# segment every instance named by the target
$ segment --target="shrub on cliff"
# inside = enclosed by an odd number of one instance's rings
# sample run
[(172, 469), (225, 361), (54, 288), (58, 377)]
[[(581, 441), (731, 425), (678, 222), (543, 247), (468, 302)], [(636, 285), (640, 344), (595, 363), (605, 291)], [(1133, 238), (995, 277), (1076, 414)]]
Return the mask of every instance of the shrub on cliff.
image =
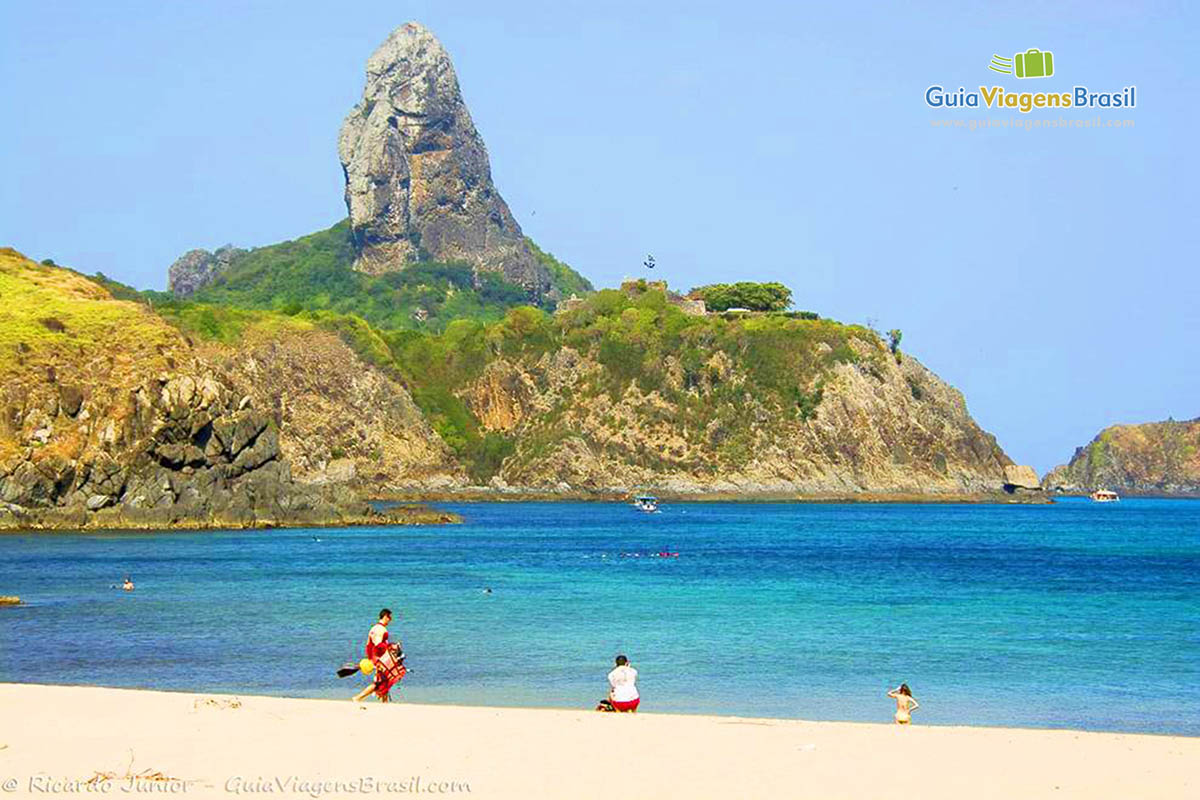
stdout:
[(705, 302), (707, 308), (712, 311), (723, 311), (733, 308), (742, 308), (754, 311), (784, 311), (792, 304), (792, 294), (789, 288), (778, 282), (759, 283), (753, 282), (740, 282), (731, 284), (714, 284), (693, 288), (688, 296)]

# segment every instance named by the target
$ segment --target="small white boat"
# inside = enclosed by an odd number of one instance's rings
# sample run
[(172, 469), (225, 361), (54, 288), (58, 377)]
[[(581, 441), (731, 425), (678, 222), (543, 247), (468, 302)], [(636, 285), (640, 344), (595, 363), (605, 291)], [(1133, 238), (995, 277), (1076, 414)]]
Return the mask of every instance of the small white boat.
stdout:
[(1111, 502), (1118, 502), (1120, 499), (1117, 493), (1114, 491), (1103, 489), (1098, 489), (1091, 494), (1091, 499), (1096, 502), (1106, 503)]
[(641, 495), (634, 498), (633, 506), (639, 510), (646, 513), (656, 513), (658, 510), (658, 500), (655, 496)]

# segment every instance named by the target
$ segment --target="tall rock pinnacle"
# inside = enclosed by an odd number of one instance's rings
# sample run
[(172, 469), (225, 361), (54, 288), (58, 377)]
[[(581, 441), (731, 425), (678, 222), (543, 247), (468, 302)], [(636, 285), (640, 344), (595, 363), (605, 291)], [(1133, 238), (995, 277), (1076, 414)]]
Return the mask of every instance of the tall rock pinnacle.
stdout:
[(355, 268), (373, 274), (401, 270), (423, 250), (437, 260), (464, 260), (483, 270), (496, 271), (540, 295), (549, 285), (548, 272), (538, 263), (503, 198), (493, 186), (486, 149), (464, 103), (450, 57), (434, 35), (415, 21), (398, 27), (368, 59), (363, 97), (345, 119), (339, 137), (339, 154), (346, 178), (345, 196), (358, 255)]

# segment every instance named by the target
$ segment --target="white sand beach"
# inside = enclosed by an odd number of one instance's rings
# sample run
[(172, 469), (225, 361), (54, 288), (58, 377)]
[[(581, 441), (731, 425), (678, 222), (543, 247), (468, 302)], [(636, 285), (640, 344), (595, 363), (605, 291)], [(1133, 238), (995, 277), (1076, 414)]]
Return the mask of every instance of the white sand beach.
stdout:
[[(926, 800), (976, 798), (1186, 798), (1200, 793), (1200, 738), (1038, 730), (816, 722), (659, 714), (602, 714), (589, 711), (438, 706), (200, 694), (0, 683), (0, 796), (24, 797), (165, 794), (192, 797), (347, 797), (460, 796), (476, 798), (916, 798)], [(85, 783), (98, 773), (112, 774), (107, 786)], [(154, 775), (131, 785), (125, 775)]]

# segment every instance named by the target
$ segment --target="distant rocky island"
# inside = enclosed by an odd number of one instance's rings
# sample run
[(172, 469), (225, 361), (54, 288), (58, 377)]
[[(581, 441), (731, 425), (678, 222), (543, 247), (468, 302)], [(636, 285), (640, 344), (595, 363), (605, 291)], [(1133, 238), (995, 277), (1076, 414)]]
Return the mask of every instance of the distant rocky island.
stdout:
[(1128, 425), (1114, 425), (1103, 430), (1086, 446), (1078, 448), (1068, 464), (1057, 466), (1042, 479), (1045, 489), (1072, 492), (1089, 492), (1099, 489), (1108, 489), (1127, 495), (1200, 496), (1200, 418), (1187, 421), (1167, 421)]
[(368, 61), (364, 95), (345, 120), (338, 143), (349, 217), (324, 231), (268, 247), (191, 250), (169, 268), (169, 292), (142, 290), (0, 249), (0, 528), (209, 527), (450, 521), (453, 516), (415, 506), (378, 511), (368, 497), (496, 496), (612, 497), (645, 490), (678, 497), (1023, 498), (1040, 494), (1032, 470), (1017, 467), (969, 415), (962, 395), (874, 330), (791, 309), (791, 291), (778, 284), (722, 284), (680, 293), (663, 283), (640, 280), (597, 292), (584, 277), (525, 237), (492, 181), (486, 149), (467, 112), (449, 56), (429, 31), (412, 22), (394, 31)]

